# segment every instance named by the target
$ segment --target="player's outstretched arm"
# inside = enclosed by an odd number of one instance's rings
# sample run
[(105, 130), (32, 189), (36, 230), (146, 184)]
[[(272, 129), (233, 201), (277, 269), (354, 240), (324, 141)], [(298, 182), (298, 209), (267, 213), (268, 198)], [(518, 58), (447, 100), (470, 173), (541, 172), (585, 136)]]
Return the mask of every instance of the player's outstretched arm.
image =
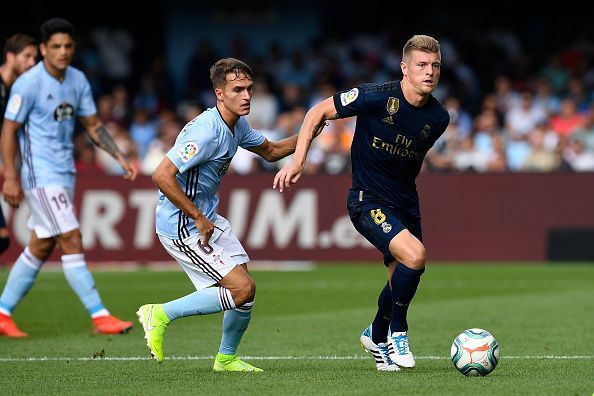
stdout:
[(258, 146), (249, 147), (246, 149), (258, 155), (269, 162), (274, 162), (294, 153), (297, 141), (298, 135), (296, 134), (292, 136), (278, 141), (270, 141), (265, 139), (263, 143)]
[(124, 170), (124, 178), (133, 181), (138, 174), (138, 171), (134, 165), (130, 163), (116, 145), (104, 124), (99, 119), (96, 115), (80, 117), (81, 121), (87, 132), (87, 133), (95, 145), (107, 152), (115, 158)]
[(25, 196), (22, 189), (18, 172), (15, 165), (15, 157), (18, 145), (17, 140), (17, 134), (21, 127), (20, 123), (6, 119), (4, 119), (0, 141), (1, 151), (4, 164), (4, 173), (3, 192), (5, 201), (12, 207), (17, 208)]
[(281, 193), (285, 188), (289, 189), (291, 185), (297, 183), (300, 178), (304, 168), (307, 156), (312, 140), (322, 132), (327, 120), (338, 119), (339, 117), (334, 104), (333, 97), (329, 97), (311, 108), (307, 113), (302, 124), (299, 132), (293, 160), (282, 168), (276, 175), (273, 182), (273, 189), (278, 188)]

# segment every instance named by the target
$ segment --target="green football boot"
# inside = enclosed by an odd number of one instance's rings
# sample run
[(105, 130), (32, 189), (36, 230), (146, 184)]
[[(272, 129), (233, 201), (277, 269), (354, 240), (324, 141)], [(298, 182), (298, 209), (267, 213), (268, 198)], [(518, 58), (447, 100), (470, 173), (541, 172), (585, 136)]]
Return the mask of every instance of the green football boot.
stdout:
[(138, 319), (143, 328), (147, 345), (152, 356), (159, 364), (163, 361), (163, 342), (165, 330), (170, 322), (165, 313), (161, 304), (147, 304), (140, 307), (137, 312)]
[(219, 372), (223, 371), (242, 372), (262, 372), (263, 370), (259, 368), (249, 364), (239, 359), (236, 354), (232, 355), (228, 355), (217, 353), (213, 367), (213, 371)]

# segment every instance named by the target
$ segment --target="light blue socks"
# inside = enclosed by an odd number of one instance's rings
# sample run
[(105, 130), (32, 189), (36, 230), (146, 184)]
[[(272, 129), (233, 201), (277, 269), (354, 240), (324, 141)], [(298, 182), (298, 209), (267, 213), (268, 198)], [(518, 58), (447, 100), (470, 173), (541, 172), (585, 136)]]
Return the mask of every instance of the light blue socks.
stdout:
[(233, 310), (225, 311), (223, 321), (223, 332), (219, 352), (222, 354), (231, 355), (236, 354), (237, 348), (248, 326), (252, 316), (252, 309), (255, 302), (249, 302)]
[(232, 298), (229, 290), (221, 287), (209, 287), (195, 292), (175, 300), (163, 304), (163, 308), (165, 313), (170, 320), (174, 320), (179, 318), (188, 316), (212, 314), (223, 310), (234, 309), (235, 305)]
[(210, 287), (195, 292), (175, 300), (163, 304), (163, 309), (169, 320), (174, 320), (183, 317), (198, 315), (205, 315), (224, 311), (223, 324), (223, 332), (219, 352), (228, 355), (232, 355), (236, 353), (239, 344), (252, 316), (252, 308), (255, 302), (250, 302), (245, 304), (240, 307), (236, 307), (229, 290), (222, 287)]
[(0, 297), (0, 313), (10, 316), (12, 312), (18, 304), (32, 287), (43, 262), (31, 254), (27, 246), (17, 259), (11, 270), (2, 294)]
[(107, 315), (108, 313), (103, 304), (96, 288), (94, 279), (87, 267), (83, 252), (78, 254), (68, 254), (61, 257), (63, 266), (64, 274), (69, 284), (85, 307), (90, 315), (94, 318), (100, 316)]

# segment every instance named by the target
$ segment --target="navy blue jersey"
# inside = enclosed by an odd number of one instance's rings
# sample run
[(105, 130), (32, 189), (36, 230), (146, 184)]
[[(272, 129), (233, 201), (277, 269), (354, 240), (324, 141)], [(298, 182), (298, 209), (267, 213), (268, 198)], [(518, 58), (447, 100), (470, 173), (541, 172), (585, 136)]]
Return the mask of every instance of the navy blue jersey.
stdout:
[(356, 127), (351, 148), (352, 174), (352, 190), (362, 191), (366, 198), (371, 198), (414, 216), (420, 216), (419, 203), (415, 180), (420, 171), (425, 155), (443, 133), (449, 123), (449, 113), (432, 95), (426, 105), (418, 107), (409, 104), (404, 97), (399, 80), (381, 84), (372, 83), (360, 85), (353, 89), (335, 94), (333, 99), (339, 118), (357, 116)]

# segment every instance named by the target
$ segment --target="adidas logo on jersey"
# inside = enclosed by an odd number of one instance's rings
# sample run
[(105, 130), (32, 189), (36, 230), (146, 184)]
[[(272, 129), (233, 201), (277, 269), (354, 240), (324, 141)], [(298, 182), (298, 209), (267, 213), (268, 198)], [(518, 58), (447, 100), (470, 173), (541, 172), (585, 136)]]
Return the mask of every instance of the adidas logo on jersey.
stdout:
[(383, 118), (382, 121), (389, 124), (394, 124), (393, 118), (390, 114), (390, 116)]

